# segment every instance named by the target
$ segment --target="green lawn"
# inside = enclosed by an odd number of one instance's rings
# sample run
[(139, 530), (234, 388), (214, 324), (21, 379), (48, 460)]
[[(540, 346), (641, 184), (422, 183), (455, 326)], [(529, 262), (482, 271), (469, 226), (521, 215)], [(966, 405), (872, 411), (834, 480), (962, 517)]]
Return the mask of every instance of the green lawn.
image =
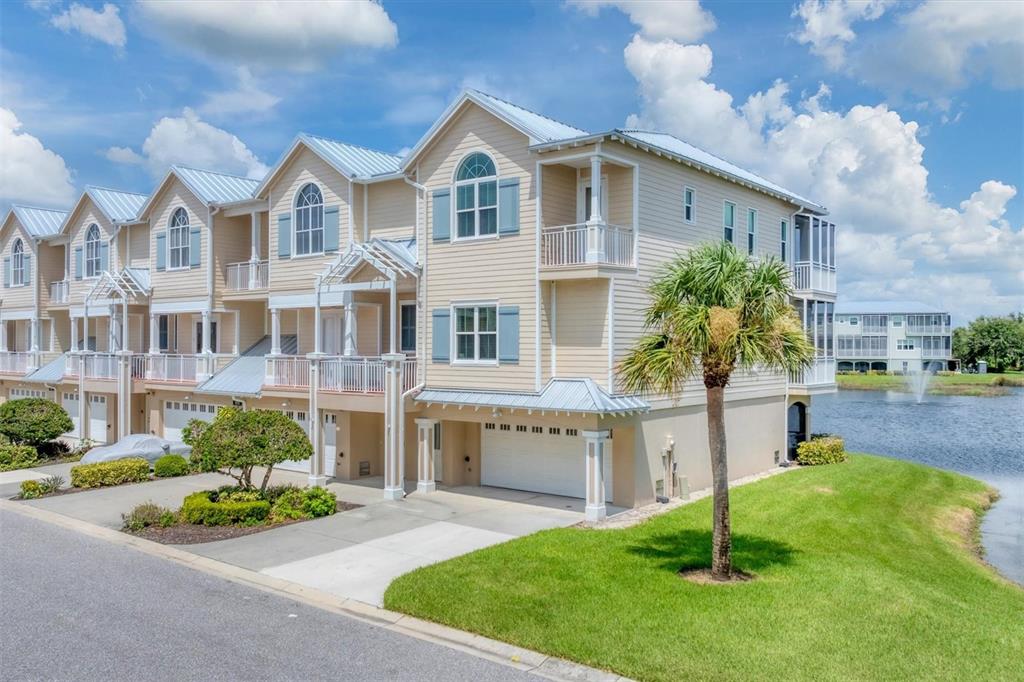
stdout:
[[(928, 391), (933, 394), (983, 396), (996, 395), (1005, 395), (1010, 391), (1005, 387), (1024, 386), (1024, 374), (1012, 372), (1002, 374), (970, 374), (938, 375), (931, 378)], [(835, 378), (840, 389), (908, 391), (906, 377), (893, 375), (849, 374), (840, 374)]]
[(860, 454), (843, 464), (801, 469), (735, 489), (732, 494), (735, 565), (757, 576), (751, 583), (698, 586), (677, 577), (679, 568), (707, 565), (710, 549), (710, 499), (706, 499), (622, 531), (597, 531), (574, 528), (545, 531), (412, 572), (395, 580), (385, 595), (386, 607), (643, 680), (720, 679), (1021, 679), (1024, 668), (1024, 590), (1000, 578), (973, 555), (974, 522), (988, 497), (985, 485), (972, 479), (915, 464)]

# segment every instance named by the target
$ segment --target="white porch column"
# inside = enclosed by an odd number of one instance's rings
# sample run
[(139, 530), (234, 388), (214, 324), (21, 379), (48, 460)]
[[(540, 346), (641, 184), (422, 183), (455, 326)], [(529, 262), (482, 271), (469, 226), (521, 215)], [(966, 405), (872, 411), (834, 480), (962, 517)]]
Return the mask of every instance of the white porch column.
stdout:
[(591, 187), (590, 218), (587, 222), (587, 246), (586, 263), (599, 263), (605, 260), (604, 246), (605, 240), (604, 235), (605, 229), (604, 218), (601, 213), (602, 173), (602, 160), (600, 156), (595, 155), (591, 157)]
[(85, 363), (85, 356), (79, 356), (78, 392), (79, 436), (80, 440), (84, 440), (89, 439), (90, 434), (89, 421), (89, 409), (85, 387), (86, 378)]
[(251, 214), (251, 243), (248, 287), (251, 290), (258, 288), (259, 239), (260, 235), (260, 228), (259, 213), (254, 210)]
[(159, 343), (159, 315), (150, 312), (149, 319), (150, 332), (149, 354), (157, 354), (160, 352)]
[(434, 492), (436, 488), (434, 454), (433, 442), (434, 438), (434, 429), (439, 420), (418, 418), (415, 421), (417, 428), (418, 464), (418, 473), (417, 492), (424, 493)]
[(89, 344), (89, 329), (88, 306), (86, 305), (84, 309), (84, 314), (82, 318), (82, 330), (83, 350), (90, 351)]
[(313, 452), (310, 462), (309, 485), (323, 487), (326, 483), (325, 467), (323, 459), (322, 434), (321, 436), (322, 421), (318, 405), (319, 375), (319, 362), (323, 355), (317, 351), (306, 356), (309, 363), (309, 409), (308, 413), (309, 435)]
[(322, 350), (321, 311), (321, 276), (317, 274), (316, 278), (314, 298), (314, 327), (313, 331), (314, 335), (314, 353), (320, 354)]
[(271, 330), (272, 340), (271, 355), (281, 355), (281, 338), (280, 309), (276, 308), (271, 308)]
[[(71, 317), (70, 320), (70, 339), (71, 351), (74, 352), (78, 351), (78, 318)], [(5, 336), (5, 325), (0, 324), (0, 335)], [(6, 339), (4, 338), (3, 350), (6, 350)]]
[(38, 318), (34, 317), (30, 320), (30, 351), (34, 353), (38, 352), (39, 348), (39, 326), (40, 322)]
[(7, 329), (7, 321), (0, 318), (0, 352), (8, 352)]
[(114, 352), (124, 349), (119, 346), (121, 339), (121, 330), (122, 324), (120, 314), (111, 309), (108, 321), (108, 351)]
[(202, 328), (202, 334), (201, 353), (205, 355), (211, 353), (211, 337), (210, 314), (209, 310), (205, 310), (201, 312)]
[(358, 332), (357, 309), (354, 303), (354, 294), (351, 292), (345, 292), (343, 300), (344, 310), (344, 332), (343, 355), (350, 356), (356, 355), (357, 351), (357, 336)]
[(131, 352), (127, 350), (122, 350), (117, 353), (119, 365), (117, 400), (118, 428), (118, 440), (131, 433), (131, 371)]
[(393, 277), (390, 282), (390, 290), (389, 305), (390, 309), (389, 322), (389, 353), (394, 354), (398, 352), (397, 337), (397, 318), (398, 320), (397, 285), (396, 281)]
[(607, 443), (610, 433), (609, 430), (583, 431), (585, 442), (586, 503), (585, 514), (586, 521), (595, 522), (602, 520), (606, 517), (605, 492), (605, 486), (603, 466)]
[(404, 449), (401, 436), (402, 430), (400, 422), (402, 411), (400, 407), (401, 401), (402, 376), (404, 355), (391, 353), (381, 356), (386, 363), (385, 388), (385, 427), (384, 478), (384, 498), (391, 500), (398, 500), (404, 498)]

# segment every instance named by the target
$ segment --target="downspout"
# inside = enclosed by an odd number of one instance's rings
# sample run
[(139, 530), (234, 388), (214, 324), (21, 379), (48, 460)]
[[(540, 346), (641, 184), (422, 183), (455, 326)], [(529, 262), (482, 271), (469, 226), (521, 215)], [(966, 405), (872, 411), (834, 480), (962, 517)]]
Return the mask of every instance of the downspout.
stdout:
[[(403, 179), (405, 183), (413, 187), (417, 193), (416, 197), (415, 220), (414, 232), (417, 240), (417, 251), (422, 246), (424, 256), (421, 265), (421, 272), (420, 279), (417, 283), (417, 315), (418, 319), (417, 332), (417, 373), (419, 377), (418, 385), (422, 387), (425, 383), (426, 367), (426, 358), (424, 344), (420, 343), (419, 334), (420, 329), (424, 330), (423, 338), (425, 342), (427, 290), (427, 261), (426, 252), (428, 240), (425, 235), (427, 195), (427, 187), (403, 174)], [(421, 192), (422, 194), (423, 219), (421, 222), (420, 201)], [(417, 165), (416, 174), (418, 180), (419, 170)]]

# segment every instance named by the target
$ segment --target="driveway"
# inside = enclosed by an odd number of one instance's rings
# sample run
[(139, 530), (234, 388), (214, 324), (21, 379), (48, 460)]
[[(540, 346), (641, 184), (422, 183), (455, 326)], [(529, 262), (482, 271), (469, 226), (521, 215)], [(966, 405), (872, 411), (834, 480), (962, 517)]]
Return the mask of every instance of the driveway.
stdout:
[[(335, 515), (228, 540), (180, 547), (190, 552), (373, 605), (382, 605), (384, 591), (393, 579), (416, 568), (545, 529), (570, 526), (583, 520), (584, 500), (486, 487), (443, 488), (428, 494), (415, 493), (415, 483), (411, 483), (406, 498), (396, 501), (384, 500), (379, 480), (365, 479), (355, 483), (334, 482), (328, 486), (341, 500), (365, 506)], [(84, 492), (24, 502), (45, 509), (107, 527), (121, 528), (121, 514), (148, 500), (175, 509), (189, 492), (224, 485), (229, 480), (219, 474), (203, 474)], [(306, 475), (283, 471), (274, 473), (273, 482), (305, 485)], [(0, 484), (0, 494), (7, 496), (17, 493), (16, 483)], [(33, 470), (47, 476), (53, 466)]]

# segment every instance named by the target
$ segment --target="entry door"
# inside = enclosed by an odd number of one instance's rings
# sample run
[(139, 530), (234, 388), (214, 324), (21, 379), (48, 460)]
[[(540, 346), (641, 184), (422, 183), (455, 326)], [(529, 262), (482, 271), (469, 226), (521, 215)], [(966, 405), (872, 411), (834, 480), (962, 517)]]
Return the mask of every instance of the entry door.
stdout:
[(342, 322), (342, 316), (337, 313), (323, 314), (322, 323), (322, 348), (323, 352), (329, 355), (341, 355), (343, 351)]
[(441, 423), (440, 421), (434, 426), (433, 433), (433, 449), (434, 469), (435, 481), (444, 481), (443, 470), (442, 444)]
[[(210, 347), (212, 352), (218, 352), (217, 334), (218, 328), (218, 322), (211, 319), (210, 324)], [(196, 334), (195, 335), (195, 353), (202, 353), (202, 320), (195, 323)]]
[(89, 433), (90, 439), (99, 443), (106, 443), (108, 439), (107, 434), (107, 397), (104, 395), (94, 395), (88, 395), (89, 404), (88, 409)]
[(322, 438), (324, 454), (324, 474), (329, 477), (336, 476), (336, 466), (337, 450), (336, 446), (337, 438), (337, 418), (335, 414), (329, 413), (324, 413), (322, 423), (323, 425)]

